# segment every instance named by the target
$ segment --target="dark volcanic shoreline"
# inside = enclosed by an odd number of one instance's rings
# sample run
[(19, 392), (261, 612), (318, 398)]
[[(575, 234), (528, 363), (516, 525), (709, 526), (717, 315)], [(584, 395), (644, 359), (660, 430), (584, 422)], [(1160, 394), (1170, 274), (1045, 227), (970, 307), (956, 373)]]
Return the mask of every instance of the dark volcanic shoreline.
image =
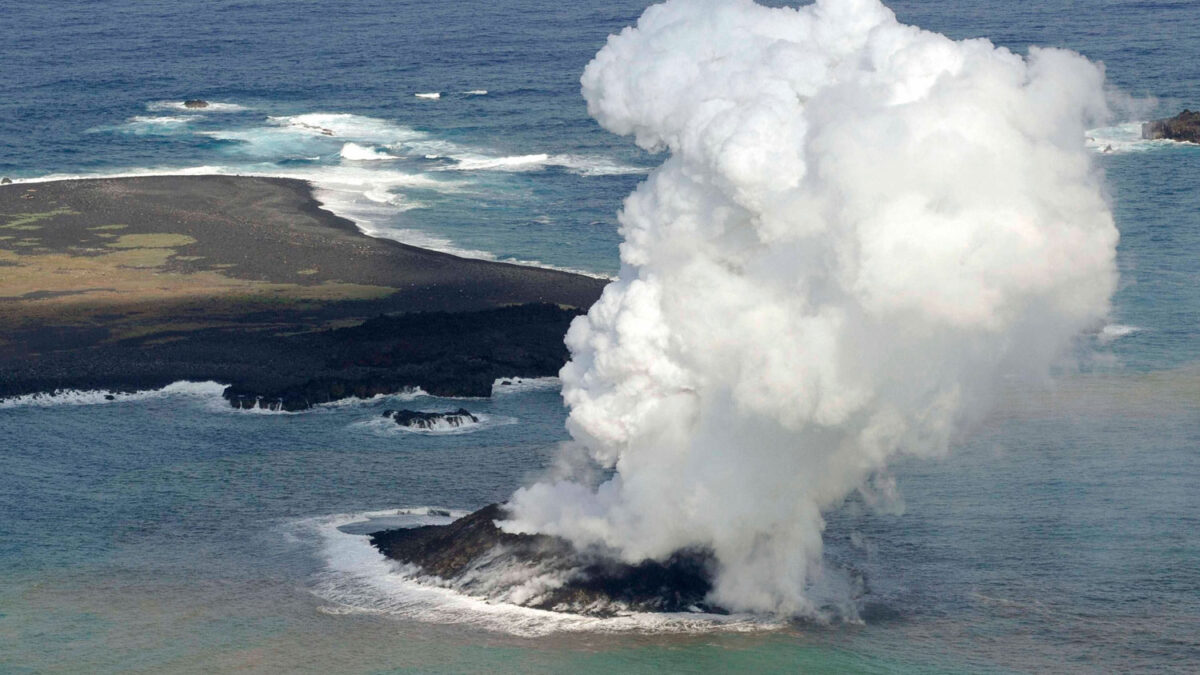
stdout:
[(0, 185), (0, 397), (68, 389), (136, 390), (158, 388), (179, 380), (214, 380), (232, 385), (225, 396), (237, 405), (266, 405), (292, 410), (347, 396), (366, 396), (416, 387), (441, 395), (486, 396), (497, 377), (554, 375), (567, 357), (561, 340), (569, 321), (596, 300), (605, 281), (558, 271), (463, 258), (363, 235), (352, 222), (323, 210), (306, 182), (288, 179), (217, 176), (155, 176)]
[[(580, 551), (562, 538), (541, 534), (516, 534), (504, 532), (494, 524), (507, 518), (503, 505), (492, 504), (448, 524), (378, 531), (369, 535), (371, 544), (389, 559), (416, 566), (420, 571), (461, 592), (532, 608), (605, 617), (628, 611), (677, 613), (682, 612), (727, 614), (726, 610), (707, 603), (715, 567), (711, 551), (682, 549), (663, 561), (647, 560), (634, 564), (624, 563), (600, 551)], [(536, 588), (534, 592), (511, 593), (519, 587)]]

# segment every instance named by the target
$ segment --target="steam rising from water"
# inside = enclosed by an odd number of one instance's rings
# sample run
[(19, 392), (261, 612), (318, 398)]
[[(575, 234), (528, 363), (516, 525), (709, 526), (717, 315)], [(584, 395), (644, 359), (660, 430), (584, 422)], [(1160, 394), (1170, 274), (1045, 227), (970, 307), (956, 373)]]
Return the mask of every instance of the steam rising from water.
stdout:
[(621, 216), (623, 270), (586, 317), (575, 320), (567, 337), (573, 360), (561, 371), (574, 449), (613, 474), (597, 487), (578, 472), (517, 491), (507, 529), (559, 534), (581, 545), (608, 545), (632, 562), (696, 545), (712, 547), (721, 564), (712, 600), (735, 610), (812, 613), (822, 598), (822, 513), (859, 489), (870, 502), (891, 489), (885, 465), (895, 455), (939, 456), (982, 414), (1001, 379), (1044, 375), (1076, 334), (1104, 318), (1115, 283), (1116, 230), (1084, 141), (1086, 128), (1106, 116), (1102, 69), (1070, 51), (1032, 48), (1025, 59), (982, 39), (959, 42), (900, 23), (877, 0), (822, 0), (798, 10), (764, 8), (746, 0), (675, 0), (648, 9), (636, 26), (611, 38), (582, 75), (589, 111), (606, 128), (670, 156), (626, 201)]

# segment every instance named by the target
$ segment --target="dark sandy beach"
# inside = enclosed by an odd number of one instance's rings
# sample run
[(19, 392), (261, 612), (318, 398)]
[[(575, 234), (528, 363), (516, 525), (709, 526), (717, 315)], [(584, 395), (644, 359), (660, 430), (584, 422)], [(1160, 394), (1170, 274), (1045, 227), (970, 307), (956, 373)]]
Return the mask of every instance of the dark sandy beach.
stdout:
[(566, 357), (561, 338), (570, 320), (597, 298), (604, 281), (551, 270), (462, 258), (363, 235), (352, 222), (321, 209), (306, 182), (287, 179), (219, 176), (160, 176), (0, 185), (0, 396), (76, 388), (126, 390), (162, 386), (176, 380), (215, 380), (233, 385), (226, 397), (246, 403), (262, 397), (292, 409), (348, 395), (366, 395), (417, 386), (448, 395), (484, 395), (495, 377), (553, 375)]

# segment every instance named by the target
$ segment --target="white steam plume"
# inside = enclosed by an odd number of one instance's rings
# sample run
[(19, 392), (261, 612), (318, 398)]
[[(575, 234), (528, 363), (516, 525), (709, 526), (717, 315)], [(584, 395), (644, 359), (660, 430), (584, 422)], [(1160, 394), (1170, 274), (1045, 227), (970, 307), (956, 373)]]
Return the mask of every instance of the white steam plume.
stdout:
[(748, 0), (674, 0), (648, 9), (635, 27), (611, 37), (581, 79), (590, 112), (605, 128), (671, 155), (623, 204), (620, 276), (566, 335), (573, 359), (561, 372), (570, 433), (595, 462), (616, 472), (597, 489), (565, 478), (518, 490), (506, 530), (555, 533), (582, 545), (609, 545), (629, 561), (666, 556), (683, 546), (711, 546), (720, 564), (712, 601), (737, 610), (811, 613), (822, 548), (823, 512), (865, 485), (898, 453), (937, 457), (982, 413), (1001, 378), (1044, 375), (1077, 333), (1104, 317), (1115, 282), (1116, 229), (1084, 141), (1086, 125), (1106, 114), (1102, 69), (1071, 51), (1032, 48), (1025, 58), (982, 39), (959, 41), (902, 24), (877, 0), (822, 0), (799, 9), (767, 9)]

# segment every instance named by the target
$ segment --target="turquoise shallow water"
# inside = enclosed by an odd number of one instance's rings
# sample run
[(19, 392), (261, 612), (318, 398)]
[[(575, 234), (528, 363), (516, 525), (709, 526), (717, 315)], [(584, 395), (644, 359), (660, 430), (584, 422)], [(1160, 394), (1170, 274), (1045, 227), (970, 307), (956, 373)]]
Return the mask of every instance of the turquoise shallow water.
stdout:
[[(901, 515), (877, 515), (852, 502), (829, 516), (829, 560), (866, 578), (862, 624), (759, 626), (748, 632), (673, 633), (574, 625), (421, 603), (376, 575), (357, 538), (336, 528), (366, 513), (425, 505), (467, 510), (504, 497), (549, 465), (565, 414), (553, 385), (483, 401), (412, 400), (405, 404), (432, 410), (465, 405), (492, 418), (473, 433), (439, 436), (390, 431), (375, 422), (386, 400), (289, 415), (244, 414), (223, 409), (210, 386), (112, 403), (0, 406), (0, 671), (203, 671), (236, 669), (368, 672), (581, 671), (1021, 672), (1194, 669), (1200, 658), (1200, 364), (1200, 201), (1196, 189), (1200, 147), (1118, 144), (1118, 152), (1102, 156), (1121, 233), (1121, 280), (1108, 337), (1090, 338), (1082, 372), (1064, 372), (1048, 392), (1009, 391), (982, 429), (941, 462), (904, 462), (895, 473), (905, 500)], [(567, 6), (549, 3), (322, 3), (230, 0), (210, 3), (33, 3), (3, 8), (0, 42), (0, 174), (24, 178), (166, 169), (299, 175), (317, 181), (328, 204), (381, 234), (455, 250), (606, 273), (616, 270), (616, 208), (656, 160), (590, 123), (578, 93), (578, 74), (607, 34), (635, 20), (644, 2)], [(1012, 4), (957, 0), (944, 3), (894, 2), (900, 18), (957, 37), (985, 35), (1021, 51), (1028, 44), (1066, 45), (1104, 62), (1113, 85), (1136, 98), (1118, 123), (1200, 106), (1200, 6), (1185, 1)], [(192, 95), (229, 104), (228, 110), (192, 113), (170, 105)]]

